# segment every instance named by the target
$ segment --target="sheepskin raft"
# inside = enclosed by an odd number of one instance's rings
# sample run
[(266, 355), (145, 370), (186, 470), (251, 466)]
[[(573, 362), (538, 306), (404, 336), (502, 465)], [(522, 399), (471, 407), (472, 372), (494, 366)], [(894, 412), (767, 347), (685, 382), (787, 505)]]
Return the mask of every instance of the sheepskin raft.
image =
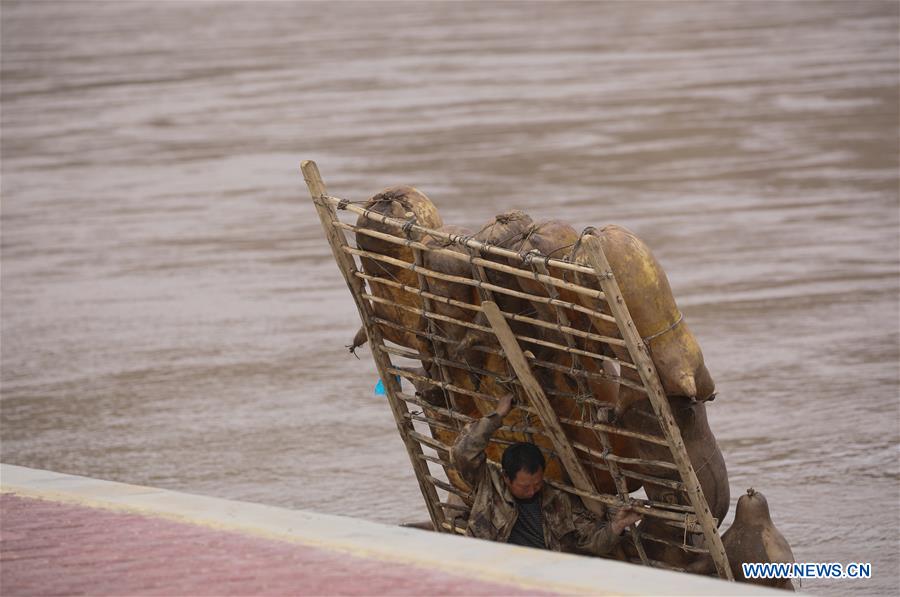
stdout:
[[(435, 207), (421, 191), (407, 186), (392, 187), (360, 202), (329, 196), (314, 161), (303, 161), (301, 168), (333, 255), (355, 301), (363, 326), (353, 344), (368, 343), (435, 530), (463, 534), (473, 492), (450, 465), (449, 450), (464, 425), (492, 411), (500, 397), (513, 392), (516, 405), (487, 448), (488, 459), (498, 462), (505, 447), (516, 441), (533, 441), (544, 451), (547, 461), (545, 478), (550, 485), (579, 497), (598, 516), (628, 505), (641, 507), (645, 522), (633, 528), (615, 557), (650, 566), (683, 570), (699, 558), (711, 559), (720, 577), (734, 580), (718, 530), (722, 515), (717, 487), (727, 473), (698, 475), (690, 461), (706, 449), (703, 468), (717, 462), (715, 440), (686, 429), (672, 393), (680, 393), (679, 402), (701, 407), (715, 392), (697, 345), (676, 309), (665, 276), (643, 244), (626, 230), (617, 227), (578, 233), (562, 222), (535, 223), (521, 211), (503, 213), (477, 231), (444, 225)], [(660, 307), (639, 304), (629, 289), (649, 281), (661, 298)], [(627, 256), (647, 254), (635, 267), (603, 250), (624, 243), (634, 247)], [(653, 333), (642, 337), (640, 328), (653, 325)], [(705, 422), (705, 410), (689, 419)], [(615, 271), (609, 261), (633, 271)]]

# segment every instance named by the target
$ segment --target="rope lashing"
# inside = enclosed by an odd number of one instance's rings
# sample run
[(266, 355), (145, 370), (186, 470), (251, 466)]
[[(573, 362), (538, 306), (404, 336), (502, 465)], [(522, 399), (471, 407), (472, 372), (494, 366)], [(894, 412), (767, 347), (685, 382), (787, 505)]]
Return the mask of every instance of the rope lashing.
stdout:
[(699, 474), (711, 461), (714, 455), (714, 451), (710, 451), (702, 464), (697, 468), (695, 468), (695, 474), (699, 475)]
[(531, 249), (533, 250), (519, 252), (519, 256), (522, 261), (523, 265), (530, 267), (532, 266), (532, 263), (535, 258), (544, 256), (536, 249)]
[(484, 257), (486, 256), (485, 250), (487, 245), (485, 242), (481, 248), (477, 249), (478, 253), (476, 254), (474, 249), (468, 246), (467, 242), (476, 238), (477, 234), (472, 234), (464, 236), (456, 236), (462, 248), (465, 249), (469, 256), (468, 262), (474, 269), (475, 267), (474, 259), (479, 256)]
[(407, 238), (408, 239), (410, 238), (413, 226), (417, 225), (417, 220), (415, 215), (412, 215), (403, 225), (401, 229)]
[(529, 251), (521, 251), (517, 253), (524, 267), (528, 267), (533, 270), (535, 269), (534, 265), (535, 259), (543, 259), (544, 263), (544, 268), (549, 268), (549, 263), (552, 258), (550, 255), (545, 255), (537, 249), (532, 249)]
[(520, 234), (521, 238), (520, 243), (524, 244), (525, 242), (529, 241), (532, 236), (536, 233), (539, 228), (540, 227), (536, 225), (532, 225), (524, 232)]
[(597, 229), (592, 226), (588, 226), (582, 230), (578, 238), (574, 244), (571, 254), (573, 255), (577, 253), (579, 249), (585, 235), (590, 234), (596, 236)]
[[(571, 243), (573, 244), (565, 245), (561, 246), (554, 249), (547, 254), (547, 261), (552, 258), (553, 255), (561, 251), (574, 247), (576, 243)], [(565, 254), (561, 260), (569, 261), (569, 256)]]
[(683, 313), (679, 312), (679, 317), (674, 322), (664, 329), (647, 337), (643, 337), (642, 339), (646, 346), (649, 348), (650, 341), (671, 331), (674, 329), (683, 321), (684, 317)]
[(475, 236), (473, 233), (468, 235), (456, 235), (453, 240), (464, 247), (466, 247), (469, 241), (473, 240)]

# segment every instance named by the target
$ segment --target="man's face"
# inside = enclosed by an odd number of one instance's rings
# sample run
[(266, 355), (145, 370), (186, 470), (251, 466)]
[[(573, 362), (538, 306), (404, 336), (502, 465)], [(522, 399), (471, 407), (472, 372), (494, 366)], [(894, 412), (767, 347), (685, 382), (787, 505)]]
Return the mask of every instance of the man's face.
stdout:
[(539, 469), (534, 473), (529, 473), (525, 470), (521, 470), (517, 472), (515, 479), (511, 480), (504, 475), (504, 479), (510, 491), (515, 498), (526, 500), (531, 498), (541, 491), (543, 487), (543, 477), (544, 473), (543, 469)]

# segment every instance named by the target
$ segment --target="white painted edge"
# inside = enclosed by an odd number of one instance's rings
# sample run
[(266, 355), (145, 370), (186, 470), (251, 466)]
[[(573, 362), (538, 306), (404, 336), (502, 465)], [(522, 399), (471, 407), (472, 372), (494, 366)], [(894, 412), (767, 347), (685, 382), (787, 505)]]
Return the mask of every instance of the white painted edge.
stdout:
[(761, 586), (731, 583), (713, 578), (661, 570), (615, 561), (533, 549), (371, 522), (365, 520), (196, 495), (149, 487), (132, 485), (0, 463), (0, 492), (91, 507), (134, 513), (351, 554), (355, 556), (416, 566), (484, 581), (555, 593), (602, 595), (776, 595), (780, 593)]

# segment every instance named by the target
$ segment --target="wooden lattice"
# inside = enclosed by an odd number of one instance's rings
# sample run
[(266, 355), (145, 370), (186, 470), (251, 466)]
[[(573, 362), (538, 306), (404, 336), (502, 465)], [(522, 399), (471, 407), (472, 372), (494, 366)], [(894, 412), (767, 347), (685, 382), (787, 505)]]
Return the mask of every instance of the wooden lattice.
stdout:
[[(525, 255), (477, 241), (470, 237), (424, 228), (411, 220), (393, 219), (328, 194), (314, 162), (304, 161), (301, 168), (333, 255), (356, 303), (391, 408), (435, 529), (447, 532), (465, 532), (455, 521), (465, 519), (467, 503), (471, 504), (471, 491), (454, 474), (448, 456), (452, 441), (466, 423), (492, 410), (503, 390), (518, 395), (513, 424), (504, 425), (492, 439), (488, 454), (493, 460), (510, 443), (527, 439), (536, 442), (547, 455), (547, 483), (581, 498), (587, 507), (599, 513), (629, 504), (641, 505), (644, 515), (681, 530), (682, 541), (640, 532), (639, 525), (628, 531), (639, 563), (672, 569), (667, 563), (649, 559), (644, 546), (649, 540), (694, 554), (710, 554), (721, 577), (733, 579), (718, 531), (648, 351), (637, 332), (600, 243), (588, 236), (590, 266), (533, 254)], [(616, 383), (647, 395), (660, 432), (653, 434), (624, 428), (608, 416), (612, 406), (591, 394), (591, 383)], [(348, 242), (347, 232), (356, 240), (362, 235), (411, 250), (412, 259), (407, 261), (361, 249)], [(472, 332), (481, 340), (468, 351), (480, 351), (491, 365), (473, 364), (457, 352), (458, 339), (449, 337), (448, 330)], [(668, 448), (671, 460), (651, 460), (618, 451), (622, 439)], [(672, 503), (632, 497), (629, 490), (635, 483), (663, 486), (686, 498)], [(460, 301), (433, 291), (433, 280), (477, 288), (477, 300)], [(425, 267), (427, 256), (437, 256), (466, 262), (469, 276), (447, 274)], [(374, 275), (361, 266), (363, 259), (415, 273), (416, 284), (403, 283), (389, 275)], [(527, 292), (491, 282), (488, 270), (539, 284), (543, 292)], [(574, 325), (570, 318), (585, 316), (615, 323), (619, 334), (605, 335)], [(418, 317), (423, 324), (412, 327), (376, 314), (376, 304)], [(505, 312), (500, 306), (508, 296), (542, 306), (533, 313)], [(340, 220), (340, 214), (369, 220), (390, 228), (392, 233), (379, 232)], [(415, 339), (405, 345), (385, 339), (400, 334)], [(599, 283), (593, 288), (574, 282), (587, 276)], [(553, 376), (565, 379), (572, 391), (566, 393), (564, 384), (547, 382)], [(609, 493), (598, 488), (604, 479), (612, 481)], [(400, 378), (418, 391), (404, 391)], [(426, 235), (441, 243), (420, 243)], [(631, 369), (636, 375), (620, 376), (622, 369)], [(402, 292), (411, 300), (390, 299)]]

